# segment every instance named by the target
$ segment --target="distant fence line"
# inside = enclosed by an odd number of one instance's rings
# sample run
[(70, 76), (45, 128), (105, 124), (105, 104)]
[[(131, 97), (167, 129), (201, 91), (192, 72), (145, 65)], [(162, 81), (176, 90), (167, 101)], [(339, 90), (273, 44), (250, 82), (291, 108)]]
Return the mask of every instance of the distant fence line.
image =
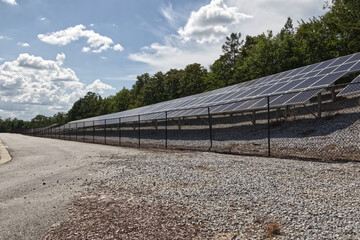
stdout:
[[(358, 97), (336, 97), (336, 93), (346, 85), (339, 85), (327, 89), (303, 105), (300, 98), (298, 104), (274, 107), (270, 103), (273, 98), (281, 94), (258, 97), (253, 99), (265, 103), (265, 107), (217, 113), (211, 112), (215, 107), (224, 106), (224, 108), (234, 103), (244, 103), (249, 100), (234, 101), (216, 105), (153, 113), (91, 121), (81, 121), (60, 126), (52, 126), (34, 129), (29, 129), (21, 132), (28, 135), (111, 145), (181, 149), (207, 150), (226, 153), (274, 157), (309, 159), (314, 159), (326, 161), (360, 161), (360, 101)], [(198, 110), (196, 116), (182, 116), (179, 111)], [(298, 93), (308, 91), (310, 95), (314, 89), (290, 92), (288, 94)], [(351, 85), (360, 89), (360, 83), (352, 83)]]

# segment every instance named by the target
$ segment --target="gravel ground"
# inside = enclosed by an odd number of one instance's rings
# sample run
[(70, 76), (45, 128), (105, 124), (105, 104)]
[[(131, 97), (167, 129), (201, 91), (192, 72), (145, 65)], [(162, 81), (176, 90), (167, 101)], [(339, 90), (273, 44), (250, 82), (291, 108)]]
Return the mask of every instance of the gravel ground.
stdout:
[[(105, 154), (101, 156), (110, 160), (94, 164), (112, 177), (89, 183), (89, 190), (70, 204), (70, 218), (53, 227), (46, 235), (46, 239), (68, 238), (73, 239), (111, 239), (115, 238), (130, 239), (260, 239), (268, 238), (287, 239), (360, 239), (360, 167), (358, 163), (335, 164), (249, 157), (233, 156), (211, 153), (159, 152), (146, 151), (135, 155), (123, 155)], [(154, 213), (154, 209), (162, 209), (162, 220)], [(157, 236), (150, 235), (157, 229)], [(130, 228), (128, 223), (132, 223), (134, 227)]]

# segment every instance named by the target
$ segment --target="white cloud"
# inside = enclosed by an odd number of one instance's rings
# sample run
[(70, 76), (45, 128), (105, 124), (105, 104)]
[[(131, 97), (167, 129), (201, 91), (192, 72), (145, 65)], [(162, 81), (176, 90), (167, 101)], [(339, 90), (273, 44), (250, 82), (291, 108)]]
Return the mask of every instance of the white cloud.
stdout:
[(42, 17), (41, 16), (40, 21), (44, 21), (48, 19), (46, 17)]
[(46, 60), (41, 57), (30, 55), (26, 53), (19, 55), (16, 60), (4, 62), (0, 67), (0, 111), (7, 112), (15, 112), (18, 117), (32, 118), (40, 111), (45, 112), (48, 114), (53, 114), (60, 110), (67, 111), (71, 106), (74, 101), (78, 100), (79, 97), (84, 96), (89, 89), (102, 93), (107, 90), (114, 90), (111, 86), (103, 83), (98, 79), (88, 86), (81, 82), (79, 80), (75, 73), (72, 69), (62, 67), (65, 58), (65, 54), (61, 53), (56, 56), (56, 61), (50, 60)]
[[(271, 1), (265, 0), (248, 1), (228, 0), (212, 0), (210, 3), (191, 13), (186, 23), (183, 27), (178, 28), (177, 34), (165, 36), (162, 43), (154, 43), (149, 46), (143, 47), (140, 52), (130, 54), (129, 58), (134, 61), (144, 63), (148, 65), (148, 72), (154, 73), (160, 70), (166, 71), (172, 68), (182, 68), (191, 63), (197, 62), (206, 67), (213, 63), (222, 53), (221, 47), (231, 32), (242, 33), (243, 39), (247, 35), (257, 35), (272, 29), (276, 33), (282, 28), (286, 21), (288, 16), (294, 17), (294, 23), (298, 20), (305, 19), (322, 14), (323, 0), (306, 0), (302, 1), (294, 0), (275, 0)], [(170, 4), (169, 6), (160, 8), (160, 12), (168, 22), (174, 21), (175, 11)]]
[(0, 56), (0, 62), (5, 61), (5, 58), (1, 58)]
[(91, 24), (88, 26), (93, 27), (95, 26), (95, 24)]
[(16, 1), (14, 0), (2, 0), (3, 2), (14, 6), (17, 5), (18, 5)]
[(82, 52), (89, 52), (91, 49), (88, 47), (83, 47), (82, 50)]
[(23, 47), (30, 47), (30, 45), (28, 43), (18, 42), (17, 45)]
[(172, 28), (177, 29), (179, 26), (179, 22), (180, 20), (184, 20), (185, 16), (184, 16), (178, 12), (176, 12), (173, 8), (171, 3), (170, 3), (166, 6), (164, 6), (160, 7), (160, 12), (164, 18), (165, 18)]
[(117, 44), (113, 46), (113, 50), (118, 51), (122, 51), (125, 49), (119, 44)]
[[(212, 0), (209, 4), (202, 7), (197, 11), (192, 12), (185, 26), (178, 29), (178, 34), (165, 37), (165, 44), (155, 43), (143, 48), (141, 52), (130, 54), (129, 57), (131, 60), (148, 64), (151, 68), (150, 72), (162, 71), (166, 71), (172, 68), (183, 68), (187, 65), (195, 62), (207, 67), (221, 54), (221, 46), (227, 35), (229, 35), (235, 25), (247, 19), (252, 17), (240, 12), (239, 8), (235, 7), (228, 7), (223, 0)], [(173, 21), (172, 16), (174, 11), (170, 5), (166, 8), (160, 8), (163, 15), (169, 22)]]
[(0, 35), (0, 40), (4, 39), (5, 40), (10, 40), (12, 39), (6, 36)]
[(84, 52), (87, 52), (91, 50), (95, 53), (100, 53), (108, 49), (112, 49), (116, 51), (123, 50), (122, 46), (119, 44), (114, 45), (113, 41), (110, 37), (103, 36), (97, 33), (92, 30), (86, 30), (85, 26), (81, 24), (55, 32), (44, 34), (38, 34), (38, 37), (40, 40), (49, 44), (57, 45), (61, 45), (63, 46), (68, 44), (73, 41), (75, 41), (82, 37), (87, 38), (87, 42), (89, 45), (89, 47), (85, 47), (81, 50)]
[(96, 79), (93, 83), (87, 86), (86, 89), (88, 91), (99, 93), (103, 93), (107, 90), (116, 90), (113, 87), (102, 82), (101, 81), (100, 79)]
[(288, 17), (291, 17), (294, 21), (295, 26), (299, 20), (303, 19), (306, 21), (310, 18), (324, 14), (323, 6), (324, 4), (324, 0), (304, 0), (300, 1), (296, 0), (273, 0), (271, 1), (265, 0), (247, 1), (227, 0), (228, 5), (236, 7), (255, 17), (246, 21), (246, 24), (239, 24), (234, 27), (234, 31), (241, 32), (243, 36), (250, 35), (257, 35), (272, 29), (275, 33), (279, 32), (284, 25)]
[(197, 11), (193, 11), (190, 16), (186, 25), (178, 30), (179, 35), (186, 41), (195, 40), (200, 43), (209, 42), (218, 42), (224, 38), (224, 36), (229, 34), (232, 26), (239, 23), (240, 21), (251, 18), (253, 16), (241, 13), (237, 7), (229, 7), (225, 4), (223, 0), (212, 0), (209, 4), (202, 7)]
[(138, 53), (130, 54), (129, 57), (131, 60), (140, 62), (148, 64), (151, 68), (150, 72), (154, 73), (158, 71), (167, 71), (173, 68), (183, 68), (187, 65), (193, 63), (199, 63), (206, 67), (208, 67), (221, 53), (221, 48), (217, 45), (206, 45), (194, 47), (192, 46), (182, 46), (180, 47), (168, 45), (162, 45), (158, 43), (154, 43), (149, 47), (142, 48), (142, 52)]

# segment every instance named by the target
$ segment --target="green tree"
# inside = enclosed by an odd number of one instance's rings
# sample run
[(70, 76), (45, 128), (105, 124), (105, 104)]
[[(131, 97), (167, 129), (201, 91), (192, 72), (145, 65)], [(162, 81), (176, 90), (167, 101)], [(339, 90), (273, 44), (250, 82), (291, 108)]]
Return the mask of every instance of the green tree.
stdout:
[(102, 104), (102, 100), (101, 96), (97, 94), (92, 92), (88, 92), (85, 96), (74, 103), (72, 107), (68, 112), (67, 116), (67, 120), (70, 121), (96, 116), (100, 114), (103, 112), (101, 108)]
[(149, 79), (142, 89), (140, 95), (141, 96), (140, 100), (141, 106), (153, 104), (167, 100), (167, 98), (165, 88), (165, 75), (161, 72), (157, 72), (159, 73), (154, 74), (154, 76), (149, 78)]
[(184, 70), (170, 69), (165, 75), (165, 85), (166, 95), (168, 100), (179, 98), (181, 96), (180, 83), (184, 73)]
[(117, 94), (112, 98), (111, 105), (111, 111), (114, 112), (118, 112), (127, 110), (130, 108), (131, 96), (130, 90), (123, 88), (121, 91), (117, 92)]
[(180, 81), (180, 86), (179, 90), (181, 98), (182, 97), (187, 96), (199, 93), (204, 92), (206, 88), (205, 84), (205, 80), (207, 76), (207, 71), (204, 67), (197, 63), (187, 65), (184, 70), (184, 72)]

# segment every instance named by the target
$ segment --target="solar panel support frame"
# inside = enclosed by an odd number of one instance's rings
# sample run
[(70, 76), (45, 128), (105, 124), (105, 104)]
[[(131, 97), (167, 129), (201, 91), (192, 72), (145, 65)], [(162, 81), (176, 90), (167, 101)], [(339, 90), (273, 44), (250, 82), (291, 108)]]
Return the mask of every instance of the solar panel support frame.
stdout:
[(209, 134), (210, 146), (208, 150), (209, 151), (210, 151), (213, 145), (213, 141), (212, 130), (212, 120), (211, 116), (210, 107), (207, 108), (208, 112), (208, 118), (209, 130)]
[(321, 111), (322, 97), (321, 92), (319, 92), (317, 96), (318, 101), (317, 110), (317, 118), (320, 119), (321, 117)]

